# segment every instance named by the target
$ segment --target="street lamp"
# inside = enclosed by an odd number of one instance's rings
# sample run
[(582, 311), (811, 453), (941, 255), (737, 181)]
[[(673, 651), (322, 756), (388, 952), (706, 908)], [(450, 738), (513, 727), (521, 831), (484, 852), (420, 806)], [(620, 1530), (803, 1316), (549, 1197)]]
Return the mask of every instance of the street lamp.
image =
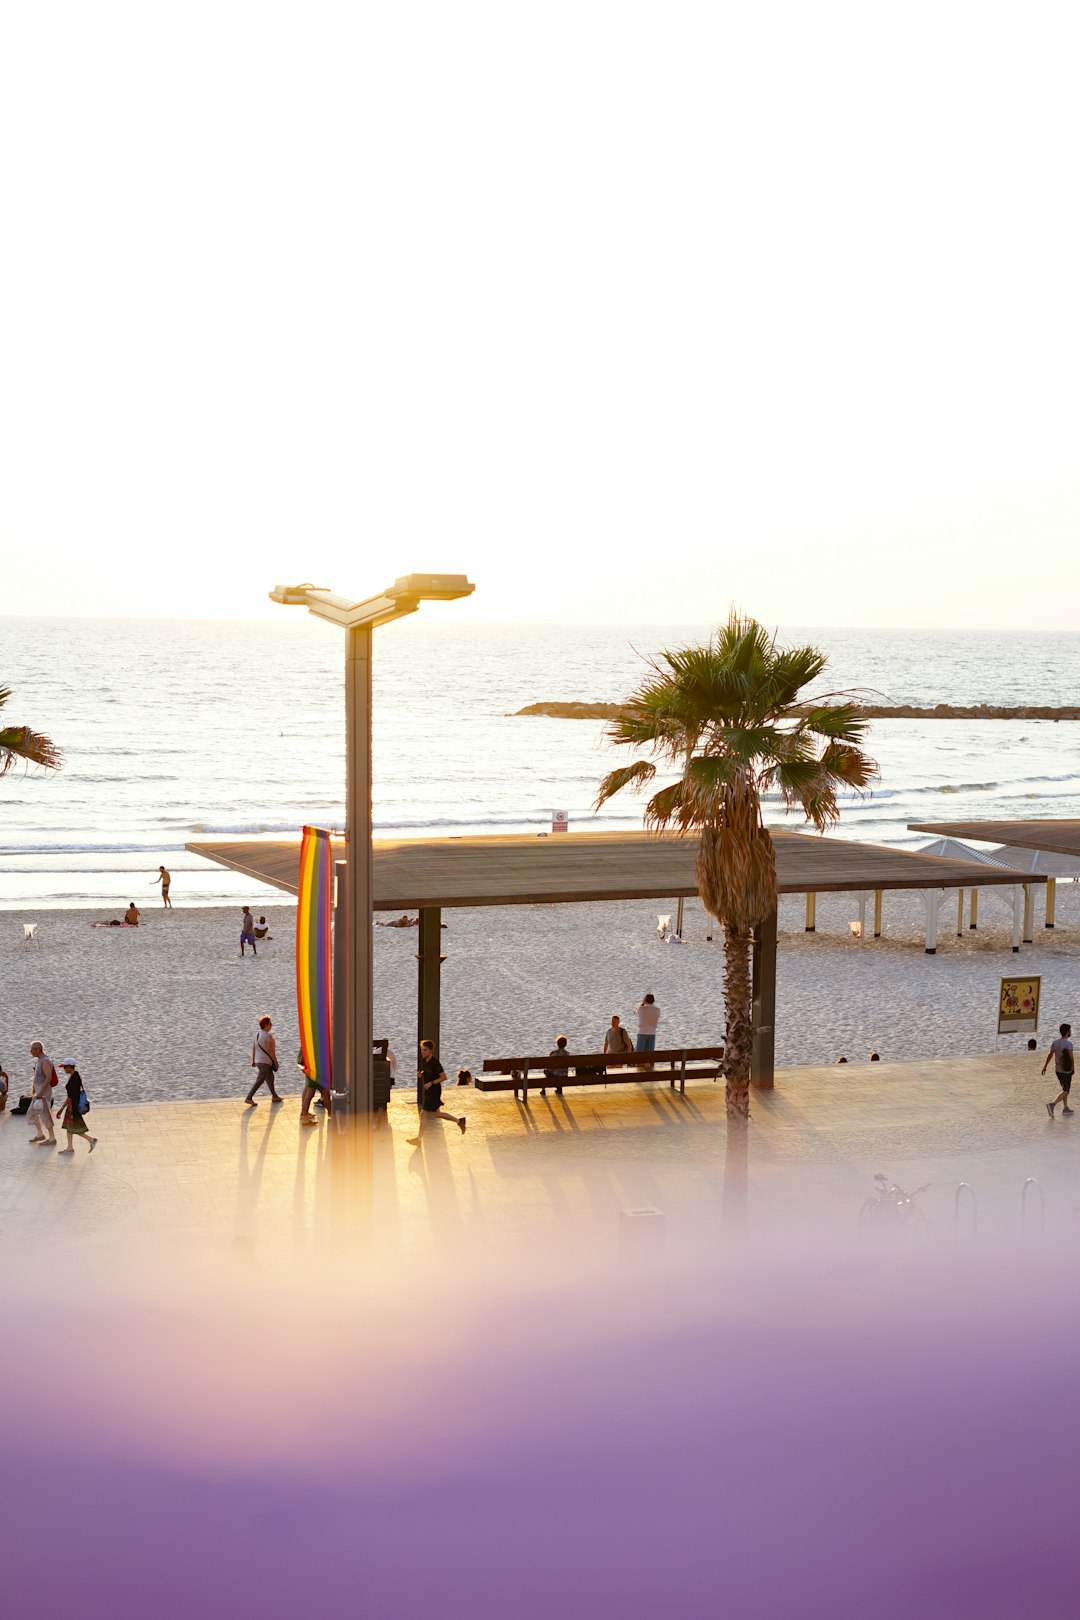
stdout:
[(346, 630), (345, 691), (346, 727), (346, 941), (344, 982), (339, 986), (335, 1020), (341, 1015), (340, 1000), (344, 1000), (345, 1030), (345, 1085), (351, 1114), (370, 1116), (373, 1102), (372, 1073), (372, 754), (371, 731), (372, 689), (371, 678), (372, 630), (417, 610), (422, 601), (447, 601), (469, 596), (475, 588), (464, 575), (413, 574), (402, 577), (381, 594), (355, 603), (309, 583), (274, 587), (269, 598), (280, 604), (306, 607), (312, 614)]

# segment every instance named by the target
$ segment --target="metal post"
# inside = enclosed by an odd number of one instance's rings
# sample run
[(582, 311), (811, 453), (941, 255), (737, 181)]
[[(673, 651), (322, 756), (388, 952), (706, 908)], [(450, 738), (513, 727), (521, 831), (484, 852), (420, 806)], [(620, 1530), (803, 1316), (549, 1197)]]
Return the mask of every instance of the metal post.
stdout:
[(679, 897), (677, 901), (676, 934), (681, 940), (683, 932), (684, 910), (684, 897)]
[(816, 932), (816, 893), (807, 893), (806, 898), (806, 911), (805, 932)]
[(865, 891), (861, 891), (858, 896), (859, 924), (859, 940), (861, 944), (865, 941), (866, 927), (866, 895)]
[(970, 916), (969, 929), (976, 932), (978, 924), (978, 904), (979, 892), (977, 888), (971, 889), (970, 904)]
[(1013, 888), (1013, 928), (1012, 951), (1017, 954), (1020, 950), (1021, 932), (1021, 889), (1019, 885)]
[(345, 701), (346, 715), (346, 856), (347, 960), (345, 979), (345, 1084), (352, 1116), (370, 1119), (373, 1105), (372, 1041), (373, 1037), (372, 1001), (373, 997), (372, 904), (371, 677), (372, 629), (362, 624), (346, 629)]
[(957, 938), (961, 938), (963, 933), (964, 913), (964, 891), (962, 886), (958, 892)]
[(417, 1028), (417, 1047), (422, 1039), (429, 1039), (435, 1043), (436, 1054), (441, 1058), (440, 1036), (441, 1010), (440, 978), (441, 962), (441, 907), (422, 907), (419, 912)]
[(1033, 885), (1025, 884), (1023, 888), (1023, 943), (1033, 943), (1033, 936), (1034, 896)]
[(755, 931), (752, 964), (752, 993), (753, 997), (751, 1083), (756, 1089), (771, 1089), (774, 1084), (775, 1024), (777, 947), (777, 912), (775, 907)]
[(1050, 877), (1046, 885), (1046, 910), (1044, 927), (1051, 929), (1055, 928), (1056, 904), (1056, 878)]
[(874, 898), (874, 938), (877, 939), (881, 937), (882, 929), (882, 907), (883, 893), (880, 889), (875, 891)]

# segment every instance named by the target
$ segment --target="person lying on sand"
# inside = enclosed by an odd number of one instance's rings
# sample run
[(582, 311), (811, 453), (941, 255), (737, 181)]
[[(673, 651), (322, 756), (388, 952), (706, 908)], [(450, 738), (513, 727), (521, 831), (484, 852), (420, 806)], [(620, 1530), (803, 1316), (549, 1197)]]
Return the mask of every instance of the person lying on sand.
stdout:
[(399, 918), (388, 921), (377, 921), (376, 926), (392, 928), (410, 928), (419, 925), (419, 917), (413, 919), (404, 914)]

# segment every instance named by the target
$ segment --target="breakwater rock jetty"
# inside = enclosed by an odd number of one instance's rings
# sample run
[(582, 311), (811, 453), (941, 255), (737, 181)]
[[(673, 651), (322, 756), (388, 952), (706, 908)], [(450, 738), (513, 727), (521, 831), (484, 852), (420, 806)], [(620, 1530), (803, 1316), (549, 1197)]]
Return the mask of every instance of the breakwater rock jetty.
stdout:
[[(930, 707), (910, 705), (861, 705), (861, 713), (868, 719), (970, 720), (1031, 720), (1080, 721), (1080, 706), (1053, 707), (1032, 705), (1004, 706), (982, 704), (967, 706), (941, 703)], [(536, 716), (573, 719), (615, 719), (624, 712), (624, 706), (616, 703), (573, 701), (534, 702), (516, 711), (514, 716)], [(803, 708), (794, 712), (808, 712)]]

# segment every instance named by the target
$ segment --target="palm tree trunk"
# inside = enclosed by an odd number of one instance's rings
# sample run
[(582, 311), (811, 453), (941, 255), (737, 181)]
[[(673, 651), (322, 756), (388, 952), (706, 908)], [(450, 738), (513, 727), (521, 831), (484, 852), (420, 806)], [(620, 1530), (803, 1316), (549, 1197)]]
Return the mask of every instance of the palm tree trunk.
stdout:
[(752, 934), (725, 924), (725, 1011), (726, 1019), (725, 1048), (726, 1104), (729, 1119), (749, 1119), (749, 1094), (752, 1052), (752, 991), (751, 958)]

